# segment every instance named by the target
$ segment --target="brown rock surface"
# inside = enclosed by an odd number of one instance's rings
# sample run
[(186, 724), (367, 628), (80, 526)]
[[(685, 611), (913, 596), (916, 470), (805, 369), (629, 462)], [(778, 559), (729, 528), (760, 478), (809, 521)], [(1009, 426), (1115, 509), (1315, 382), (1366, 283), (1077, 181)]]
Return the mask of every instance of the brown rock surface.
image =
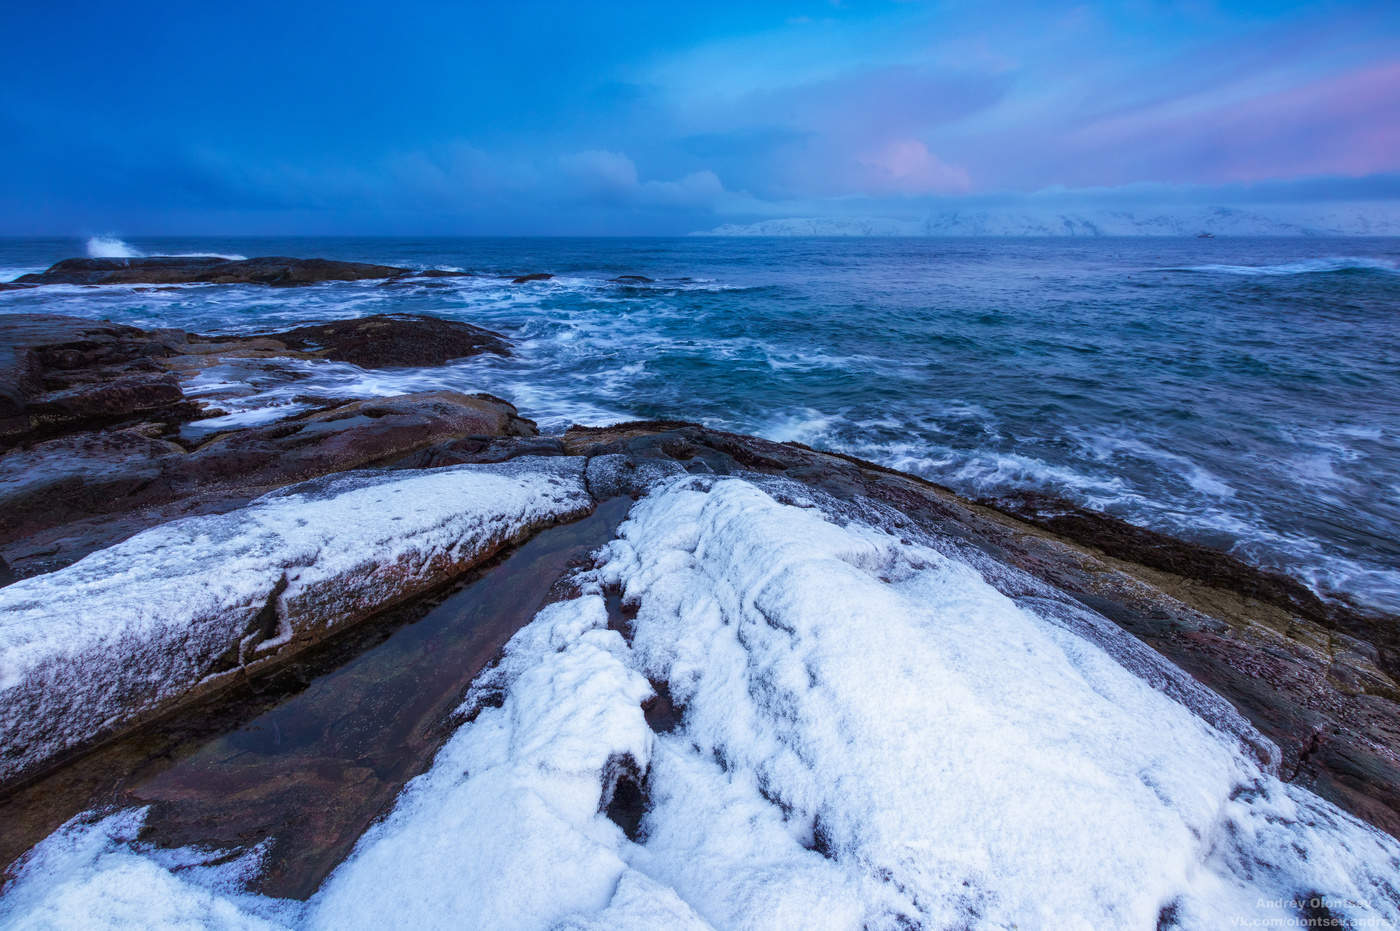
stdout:
[(508, 402), (485, 395), (467, 395), (442, 391), (354, 402), (269, 425), (221, 433), (190, 452), (175, 442), (147, 436), (138, 429), (77, 433), (0, 455), (0, 547), (19, 575), (51, 571), (158, 522), (182, 515), (223, 510), (277, 487), (321, 475), (380, 464), (436, 443), (458, 438), (527, 437), (537, 432), (533, 423), (520, 417)]
[(60, 261), (43, 272), (21, 276), (13, 283), (21, 285), (72, 284), (94, 285), (115, 284), (241, 283), (292, 286), (331, 281), (351, 281), (388, 278), (413, 273), (410, 269), (389, 266), (311, 258), (267, 257), (233, 260), (212, 256), (153, 256), (137, 258), (76, 258)]

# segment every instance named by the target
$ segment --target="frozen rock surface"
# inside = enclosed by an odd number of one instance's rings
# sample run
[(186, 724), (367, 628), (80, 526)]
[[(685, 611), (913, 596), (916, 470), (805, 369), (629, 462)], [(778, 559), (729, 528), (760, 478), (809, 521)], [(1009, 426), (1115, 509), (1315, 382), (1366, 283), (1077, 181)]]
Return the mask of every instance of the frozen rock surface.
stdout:
[(1391, 927), (1400, 922), (1400, 843), (1276, 775), (1266, 741), (1224, 707), (1172, 685), (1186, 677), (1099, 618), (1071, 617), (1030, 591), (1013, 599), (989, 581), (998, 568), (942, 541), (839, 509), (788, 484), (713, 476), (661, 477), (569, 599), (550, 605), (512, 639), (498, 665), (479, 677), (461, 710), (463, 722), (432, 764), (306, 904), (281, 902), (239, 893), (238, 871), (255, 869), (256, 849), (238, 857), (150, 849), (138, 840), (139, 811), (76, 821), (33, 850), (0, 904), (0, 922), (73, 927), (93, 918), (140, 923), (154, 913), (217, 927), (768, 928), (1213, 928), (1327, 920), (1335, 926)]
[(592, 509), (579, 457), (521, 458), (500, 465), (466, 465), (425, 472), (360, 472), (315, 480), (272, 493), (233, 513), (182, 519), (147, 530), (58, 571), (0, 588), (0, 780), (11, 778), (97, 736), (161, 710), (199, 688), (321, 639), (335, 624), (343, 626), (443, 582), (542, 525), (582, 515)]

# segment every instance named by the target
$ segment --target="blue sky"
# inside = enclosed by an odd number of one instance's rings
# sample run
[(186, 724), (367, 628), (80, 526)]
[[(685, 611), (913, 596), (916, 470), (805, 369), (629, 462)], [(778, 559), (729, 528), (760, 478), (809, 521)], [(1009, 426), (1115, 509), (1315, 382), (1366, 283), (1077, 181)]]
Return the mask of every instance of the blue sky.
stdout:
[(356, 233), (576, 234), (681, 233), (725, 223), (784, 216), (915, 215), (949, 207), (1048, 202), (1295, 202), (1400, 199), (1400, 2), (1287, 4), (1134, 1), (1110, 4), (874, 2), (660, 3), (369, 4), (250, 0), (240, 4), (11, 4), (2, 19), (8, 50), (0, 66), (0, 234)]

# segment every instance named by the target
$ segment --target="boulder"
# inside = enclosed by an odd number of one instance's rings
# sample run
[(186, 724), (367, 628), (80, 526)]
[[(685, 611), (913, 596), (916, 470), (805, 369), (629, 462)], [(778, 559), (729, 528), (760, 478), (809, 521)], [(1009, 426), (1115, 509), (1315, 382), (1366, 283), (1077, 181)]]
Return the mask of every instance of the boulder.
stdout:
[[(318, 476), (401, 459), (414, 451), (456, 438), (527, 437), (536, 434), (535, 424), (518, 416), (513, 406), (499, 398), (442, 391), (354, 402), (277, 423), (218, 434), (191, 452), (176, 443), (146, 435), (139, 429), (77, 433), (0, 455), (0, 546), (28, 539), (36, 570), (50, 571), (172, 515), (170, 505), (201, 510), (246, 500), (271, 489)], [(21, 553), (12, 553), (21, 572), (33, 574)]]
[(467, 323), (411, 314), (382, 314), (356, 319), (311, 325), (277, 333), (262, 334), (260, 338), (277, 341), (289, 349), (332, 360), (348, 362), (369, 368), (428, 366), (483, 353), (509, 355), (508, 344), (499, 334)]
[(512, 283), (519, 284), (552, 279), (554, 276), (549, 273), (531, 273), (519, 276), (512, 279)]

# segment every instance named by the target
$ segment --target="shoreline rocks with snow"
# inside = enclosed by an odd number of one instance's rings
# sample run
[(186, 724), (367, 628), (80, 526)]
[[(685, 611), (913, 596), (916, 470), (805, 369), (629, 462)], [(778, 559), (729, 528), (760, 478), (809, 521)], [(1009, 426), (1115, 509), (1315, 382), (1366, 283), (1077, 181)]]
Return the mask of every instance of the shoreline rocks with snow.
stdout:
[(461, 322), (410, 314), (389, 314), (311, 325), (280, 333), (205, 337), (173, 329), (147, 330), (108, 322), (45, 314), (0, 314), (0, 448), (81, 430), (108, 428), (128, 424), (157, 425), (164, 436), (188, 421), (208, 415), (204, 402), (185, 397), (180, 378), (233, 359), (343, 360), (366, 368), (430, 365), (484, 353), (509, 355), (509, 345), (500, 334)]
[(160, 713), (234, 676), (246, 676), (372, 614), (451, 579), (546, 524), (582, 517), (594, 505), (584, 486), (582, 459), (555, 457), (429, 471), (348, 473), (282, 489), (227, 514), (187, 518), (158, 525), (61, 570), (10, 584), (0, 594), (0, 784), (50, 764), (64, 753)]
[[(1219, 553), (1046, 499), (975, 503), (925, 480), (855, 458), (674, 421), (633, 422), (542, 436), (503, 399), (443, 392), (334, 403), (269, 424), (192, 437), (179, 428), (205, 409), (184, 397), (179, 378), (223, 358), (339, 359), (361, 365), (437, 364), (464, 354), (510, 351), (497, 335), (462, 324), (393, 315), (245, 337), (208, 337), (40, 315), (0, 315), (0, 457), (0, 571), (21, 577), (0, 586), (0, 794), (53, 777), (95, 744), (177, 724), (188, 703), (265, 673), (382, 611), (442, 586), (546, 526), (639, 498), (618, 538), (549, 591), (551, 602), (475, 684), (438, 757), (306, 907), (228, 899), (167, 872), (134, 846), (140, 816), (69, 826), (23, 863), (0, 904), (56, 902), (41, 873), (81, 847), (91, 883), (107, 868), (141, 870), (173, 898), (227, 911), (231, 921), (314, 924), (429, 907), (492, 910), (521, 890), (547, 919), (727, 925), (756, 913), (778, 922), (814, 911), (854, 925), (1016, 921), (1044, 904), (1091, 922), (1204, 926), (1218, 909), (1299, 895), (1339, 896), (1338, 916), (1394, 916), (1400, 846), (1333, 807), (1400, 838), (1400, 621), (1334, 602)], [(374, 880), (412, 866), (424, 841), (441, 856), (496, 831), (514, 840), (459, 877), (364, 898)], [(1112, 811), (1110, 835), (1065, 814)], [(1097, 887), (1094, 878), (1121, 868), (1132, 883)], [(780, 880), (750, 882), (761, 866)], [(1007, 886), (1006, 871), (1037, 880)]]

